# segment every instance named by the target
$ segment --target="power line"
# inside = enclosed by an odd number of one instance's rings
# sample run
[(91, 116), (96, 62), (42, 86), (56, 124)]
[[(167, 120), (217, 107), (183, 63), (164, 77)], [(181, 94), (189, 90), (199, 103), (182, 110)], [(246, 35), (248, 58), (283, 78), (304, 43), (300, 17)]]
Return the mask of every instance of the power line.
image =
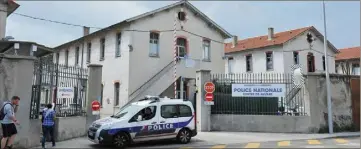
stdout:
[[(19, 13), (17, 13), (13, 12), (12, 14), (18, 15), (24, 17), (30, 18), (32, 19), (45, 21), (54, 23), (66, 25), (70, 26), (79, 27), (83, 27), (86, 25), (81, 25), (69, 23), (57, 21), (52, 20), (48, 19), (41, 18), (27, 15)], [(86, 27), (98, 29), (103, 29), (99, 27), (86, 26)], [(9, 11), (4, 10), (0, 9), (0, 11), (5, 12), (7, 12), (8, 14)]]

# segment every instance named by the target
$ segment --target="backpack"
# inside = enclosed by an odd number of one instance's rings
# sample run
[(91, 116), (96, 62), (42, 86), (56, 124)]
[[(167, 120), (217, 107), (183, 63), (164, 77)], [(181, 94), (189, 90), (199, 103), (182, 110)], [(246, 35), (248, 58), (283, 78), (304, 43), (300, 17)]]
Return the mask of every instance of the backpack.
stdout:
[(0, 120), (3, 120), (5, 116), (7, 113), (5, 115), (4, 110), (4, 108), (6, 104), (11, 104), (9, 103), (5, 103), (2, 107), (0, 111)]

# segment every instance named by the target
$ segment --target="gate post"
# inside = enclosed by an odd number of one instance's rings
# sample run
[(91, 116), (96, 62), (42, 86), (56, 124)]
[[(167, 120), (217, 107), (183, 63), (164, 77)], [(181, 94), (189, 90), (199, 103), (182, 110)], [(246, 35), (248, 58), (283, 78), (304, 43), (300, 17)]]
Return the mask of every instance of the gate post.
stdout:
[(205, 105), (204, 103), (205, 95), (204, 86), (205, 82), (210, 81), (210, 70), (200, 70), (196, 72), (196, 85), (198, 92), (196, 96), (196, 111), (197, 123), (196, 121), (197, 127), (197, 131), (204, 132), (210, 131), (210, 122), (211, 110), (211, 106), (209, 105)]
[(89, 127), (91, 124), (93, 122), (98, 119), (99, 119), (99, 116), (97, 115), (93, 115), (92, 112), (91, 104), (93, 100), (98, 100), (98, 96), (99, 98), (101, 96), (101, 92), (102, 74), (102, 65), (94, 64), (88, 64), (89, 72), (87, 84), (87, 88), (86, 104), (86, 127)]

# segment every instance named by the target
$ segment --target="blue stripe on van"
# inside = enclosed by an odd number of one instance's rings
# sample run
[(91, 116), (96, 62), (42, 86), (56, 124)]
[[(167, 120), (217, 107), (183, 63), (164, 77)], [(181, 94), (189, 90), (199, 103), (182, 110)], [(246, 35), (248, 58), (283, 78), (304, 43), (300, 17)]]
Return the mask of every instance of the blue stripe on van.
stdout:
[[(110, 129), (108, 130), (108, 134), (113, 135), (119, 132), (120, 131), (122, 131), (130, 133), (137, 133), (141, 132), (143, 128), (147, 128), (149, 126), (147, 125), (143, 126), (139, 126), (131, 127), (120, 128)], [(182, 128), (187, 126), (192, 120), (194, 116), (192, 116), (189, 120), (184, 122), (172, 123), (175, 128)]]

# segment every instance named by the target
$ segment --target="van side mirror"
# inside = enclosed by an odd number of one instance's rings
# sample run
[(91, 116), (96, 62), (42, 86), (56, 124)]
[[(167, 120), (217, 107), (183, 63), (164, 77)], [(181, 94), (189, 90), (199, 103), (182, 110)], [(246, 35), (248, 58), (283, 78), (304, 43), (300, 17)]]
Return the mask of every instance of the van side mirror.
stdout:
[(137, 121), (140, 122), (138, 121), (142, 121), (142, 115), (138, 115)]

